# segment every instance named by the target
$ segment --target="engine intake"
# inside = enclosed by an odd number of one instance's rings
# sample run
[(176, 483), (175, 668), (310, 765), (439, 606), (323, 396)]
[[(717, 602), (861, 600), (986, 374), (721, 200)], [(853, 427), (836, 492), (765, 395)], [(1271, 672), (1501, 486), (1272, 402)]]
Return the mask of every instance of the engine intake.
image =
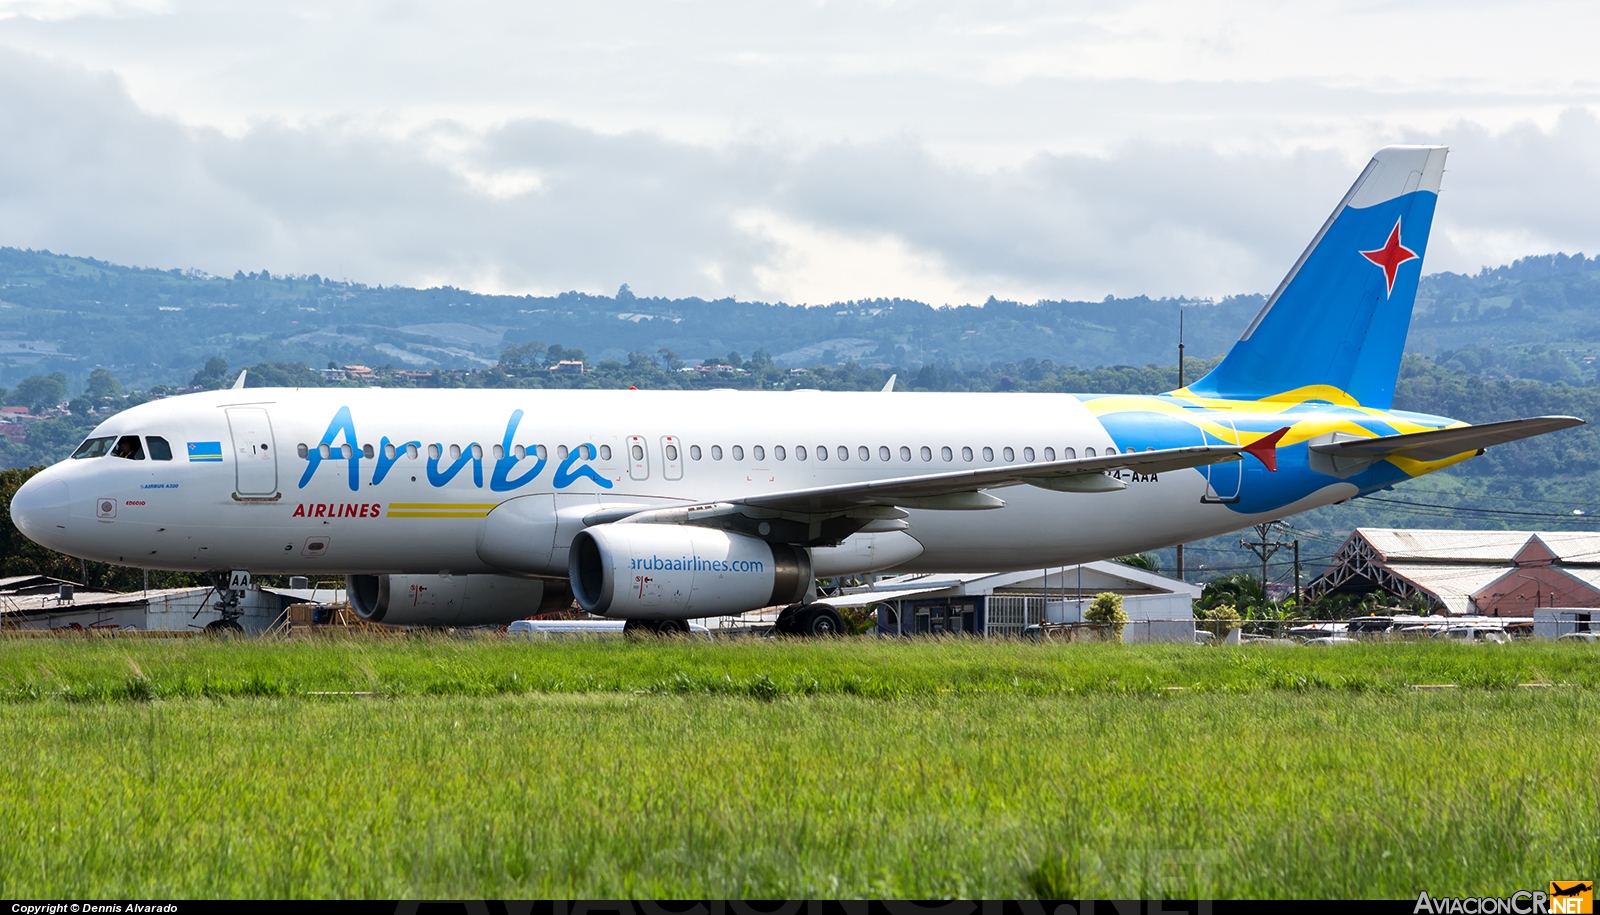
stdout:
[(346, 577), (347, 594), (355, 614), (363, 620), (395, 626), (461, 626), (502, 624), (534, 615), (569, 608), (571, 597), (564, 583), (493, 575), (466, 575), (446, 577), (435, 575), (355, 575)]
[(587, 612), (623, 619), (680, 619), (735, 614), (763, 607), (802, 601), (812, 581), (810, 556), (804, 549), (713, 529), (683, 525), (629, 524), (603, 524), (577, 533), (569, 554), (569, 578), (579, 606)]

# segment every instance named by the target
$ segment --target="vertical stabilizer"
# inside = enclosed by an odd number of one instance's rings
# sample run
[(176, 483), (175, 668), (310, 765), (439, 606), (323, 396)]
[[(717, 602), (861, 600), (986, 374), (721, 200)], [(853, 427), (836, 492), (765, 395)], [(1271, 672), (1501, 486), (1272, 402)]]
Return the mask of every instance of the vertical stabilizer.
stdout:
[(1272, 399), (1286, 394), (1297, 400), (1353, 400), (1368, 407), (1390, 407), (1445, 163), (1446, 147), (1394, 146), (1379, 150), (1234, 347), (1213, 371), (1187, 388), (1196, 395), (1233, 399)]

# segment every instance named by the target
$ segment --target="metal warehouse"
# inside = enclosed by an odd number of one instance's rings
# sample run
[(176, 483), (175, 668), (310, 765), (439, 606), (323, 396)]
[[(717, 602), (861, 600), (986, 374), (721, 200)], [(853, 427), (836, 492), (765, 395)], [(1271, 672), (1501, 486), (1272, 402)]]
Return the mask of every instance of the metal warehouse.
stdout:
[(1600, 608), (1600, 533), (1425, 530), (1358, 528), (1336, 553), (1332, 567), (1305, 587), (1308, 594), (1387, 592), (1405, 600), (1420, 595), (1449, 614), (1532, 618), (1538, 608)]

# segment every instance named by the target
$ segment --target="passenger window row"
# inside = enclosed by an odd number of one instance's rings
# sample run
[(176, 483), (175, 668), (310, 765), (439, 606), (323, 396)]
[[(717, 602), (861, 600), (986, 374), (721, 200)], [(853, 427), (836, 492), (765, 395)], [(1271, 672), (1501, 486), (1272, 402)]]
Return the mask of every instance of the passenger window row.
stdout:
[(125, 435), (93, 438), (85, 440), (71, 456), (72, 460), (108, 456), (129, 460), (145, 460), (147, 452), (150, 459), (157, 461), (170, 461), (174, 458), (170, 445), (165, 438), (157, 436), (147, 436), (143, 445), (138, 435)]
[[(777, 444), (770, 451), (776, 461), (787, 461), (791, 455), (796, 461), (871, 461), (875, 455), (879, 462), (890, 462), (897, 456), (901, 462), (911, 462), (915, 457), (924, 462), (934, 462), (935, 452), (931, 446), (924, 445), (913, 451), (912, 447), (903, 445), (896, 450), (886, 445), (878, 446), (875, 453), (869, 446), (861, 445), (852, 450), (849, 446), (797, 445), (790, 449)], [(1064, 446), (1058, 455), (1057, 448), (1048, 446), (1038, 450), (1030, 446), (1017, 449), (1008, 446), (1000, 449), (1000, 460), (1005, 463), (1017, 463), (1019, 455), (1022, 463), (1048, 462), (1078, 459), (1077, 449)], [(955, 462), (958, 452), (961, 462), (974, 462), (979, 452), (983, 462), (992, 463), (996, 461), (996, 449), (985, 445), (978, 453), (970, 446), (961, 446), (958, 451), (951, 446), (941, 446), (937, 453), (940, 462)], [(758, 463), (766, 460), (767, 450), (760, 444), (749, 449), (750, 458)], [(728, 453), (734, 461), (745, 461), (746, 452), (743, 446), (733, 445), (728, 447)], [(708, 450), (711, 461), (724, 460), (723, 445), (711, 445)], [(701, 462), (705, 453), (698, 444), (689, 447), (690, 459)], [(1083, 448), (1083, 457), (1088, 458), (1098, 456), (1097, 448), (1091, 446)], [(1105, 456), (1117, 454), (1115, 446), (1104, 449)], [(1132, 453), (1138, 449), (1129, 447), (1125, 453)]]

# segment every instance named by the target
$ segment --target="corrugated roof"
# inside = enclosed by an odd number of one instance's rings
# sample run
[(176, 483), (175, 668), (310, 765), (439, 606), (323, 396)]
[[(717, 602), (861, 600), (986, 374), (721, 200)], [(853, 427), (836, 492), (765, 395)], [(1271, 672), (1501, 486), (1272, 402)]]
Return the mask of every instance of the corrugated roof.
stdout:
[(1472, 611), (1470, 600), (1472, 595), (1507, 573), (1509, 569), (1503, 565), (1423, 563), (1417, 564), (1391, 563), (1388, 567), (1394, 573), (1435, 596), (1444, 603), (1452, 614), (1464, 614)]
[(1532, 537), (1538, 537), (1564, 564), (1583, 563), (1600, 565), (1600, 532), (1563, 531), (1559, 532), (1433, 530), (1358, 528), (1356, 534), (1362, 537), (1392, 565), (1399, 562), (1478, 563), (1510, 564)]

